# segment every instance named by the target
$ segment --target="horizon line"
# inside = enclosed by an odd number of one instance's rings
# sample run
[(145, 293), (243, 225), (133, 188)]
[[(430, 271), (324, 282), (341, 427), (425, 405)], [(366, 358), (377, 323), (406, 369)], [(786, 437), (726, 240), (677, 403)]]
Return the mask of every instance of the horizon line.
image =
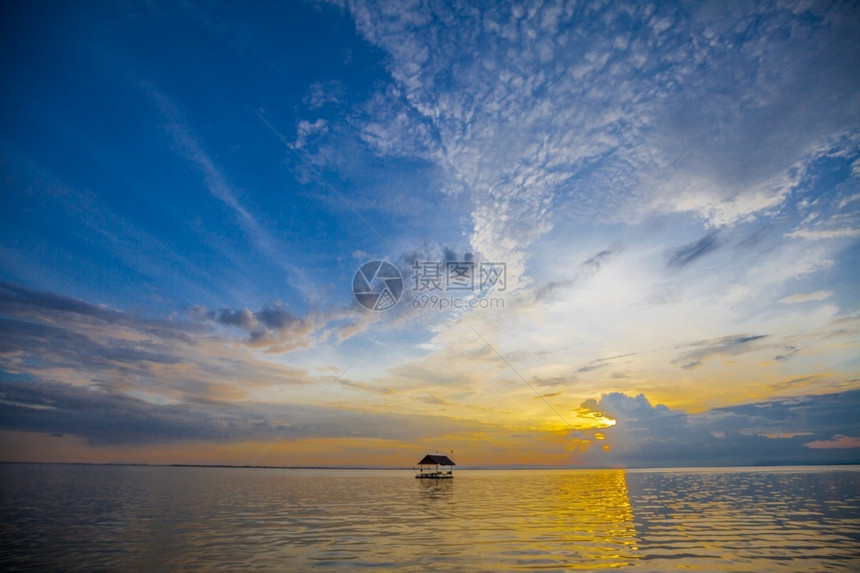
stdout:
[[(764, 462), (752, 465), (716, 465), (704, 466), (700, 465), (682, 466), (575, 466), (509, 465), (458, 466), (458, 471), (469, 470), (485, 471), (490, 470), (557, 470), (561, 471), (580, 470), (653, 470), (740, 469), (781, 468), (820, 467), (835, 467), (860, 466), (860, 461), (849, 461), (847, 462), (829, 462), (825, 463), (805, 462), (794, 463), (790, 462), (782, 462), (772, 463)], [(170, 464), (123, 462), (65, 462), (0, 460), (0, 464), (53, 465), (138, 467), (211, 468), (242, 469), (325, 470), (380, 470), (393, 471), (416, 470), (416, 467), (394, 466), (325, 466), (303, 465), (292, 466), (213, 464)]]

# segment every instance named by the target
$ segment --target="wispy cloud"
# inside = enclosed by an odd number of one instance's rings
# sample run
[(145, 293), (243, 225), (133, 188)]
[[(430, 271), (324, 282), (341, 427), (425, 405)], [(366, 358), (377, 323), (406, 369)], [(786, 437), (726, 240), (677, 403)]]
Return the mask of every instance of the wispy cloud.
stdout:
[[(0, 349), (0, 367), (7, 372), (33, 379), (91, 387), (124, 394), (135, 391), (161, 398), (170, 403), (211, 403), (246, 399), (255, 388), (308, 383), (304, 369), (260, 360), (251, 353), (240, 351), (229, 337), (220, 337), (205, 323), (180, 319), (149, 319), (106, 307), (94, 305), (68, 297), (35, 291), (8, 284), (0, 288), (0, 311), (5, 332)], [(267, 320), (277, 327), (278, 319), (263, 312), (257, 320)]]
[(674, 362), (681, 364), (684, 369), (694, 369), (702, 365), (704, 361), (716, 356), (733, 356), (758, 350), (757, 342), (768, 337), (765, 335), (733, 335), (724, 337), (697, 342), (690, 345), (693, 349), (682, 354)]
[(185, 116), (174, 101), (155, 87), (147, 83), (141, 83), (142, 88), (155, 102), (165, 121), (164, 128), (172, 140), (175, 147), (182, 156), (193, 164), (202, 175), (205, 187), (212, 196), (228, 207), (236, 223), (246, 235), (253, 246), (274, 265), (288, 272), (296, 283), (300, 284), (304, 282), (304, 274), (296, 267), (285, 261), (284, 254), (288, 250), (259, 220), (242, 202), (240, 190), (233, 185), (223, 171), (213, 160), (189, 125), (184, 120)]
[(837, 434), (828, 440), (815, 440), (804, 445), (807, 447), (813, 449), (860, 449), (860, 437), (854, 437)]
[(600, 270), (605, 265), (610, 261), (610, 259), (620, 251), (619, 247), (604, 249), (582, 262), (578, 267), (572, 278), (552, 281), (538, 287), (534, 291), (534, 295), (536, 300), (540, 301), (548, 297), (558, 290), (573, 287), (595, 276)]
[(630, 353), (593, 360), (577, 369), (576, 372), (581, 373), (590, 372), (599, 369), (608, 367), (614, 362), (624, 358), (635, 356), (635, 353)]
[(807, 293), (801, 293), (792, 295), (779, 300), (780, 303), (793, 304), (811, 301), (825, 300), (833, 295), (832, 291), (821, 290)]
[[(306, 369), (259, 357), (255, 349), (281, 352), (314, 343), (337, 332), (339, 325), (351, 326), (361, 316), (343, 312), (321, 317), (298, 317), (278, 305), (268, 305), (257, 311), (221, 309), (213, 312), (194, 306), (187, 315), (164, 319), (150, 319), (56, 294), (35, 291), (5, 283), (0, 288), (0, 320), (4, 334), (0, 342), (0, 371), (6, 379), (0, 385), (1, 430), (68, 434), (85, 437), (91, 445), (134, 444), (200, 440), (214, 442), (284, 438), (361, 436), (388, 439), (422, 435), (441, 424), (439, 418), (409, 417), (410, 432), (404, 433), (407, 415), (373, 413), (352, 407), (345, 411), (315, 403), (313, 397), (332, 384), (330, 377), (311, 375)], [(386, 394), (390, 391), (359, 381), (336, 379), (344, 389)], [(242, 345), (231, 329), (248, 334)], [(279, 397), (290, 387), (289, 400)], [(27, 383), (8, 382), (9, 376)]]
[(696, 241), (673, 250), (668, 255), (668, 260), (667, 264), (671, 267), (682, 268), (720, 247), (715, 233), (710, 233)]
[(801, 229), (785, 235), (790, 238), (797, 238), (811, 240), (815, 241), (844, 238), (852, 238), (860, 236), (860, 229), (852, 228), (842, 228), (838, 229)]
[(188, 159), (193, 162), (203, 175), (207, 190), (216, 198), (230, 208), (240, 225), (248, 232), (262, 245), (266, 248), (271, 248), (259, 223), (239, 201), (237, 190), (229, 183), (224, 175), (204, 150), (197, 138), (182, 120), (183, 115), (172, 101), (165, 95), (150, 85), (145, 85), (146, 91), (156, 102), (160, 111), (166, 119), (165, 128), (180, 151)]
[(303, 101), (311, 109), (317, 109), (330, 104), (339, 104), (344, 96), (345, 90), (344, 86), (341, 82), (332, 80), (332, 81), (312, 83)]
[(0, 404), (0, 430), (66, 434), (85, 438), (89, 444), (97, 446), (149, 444), (176, 442), (206, 442), (212, 444), (247, 441), (296, 440), (306, 438), (366, 438), (396, 440), (413, 440), (456, 427), (463, 433), (474, 432), (479, 426), (468, 422), (455, 422), (437, 417), (347, 410), (317, 405), (274, 405), (250, 402), (231, 404), (162, 405), (150, 403), (126, 394), (102, 392), (65, 384), (37, 382), (24, 385), (0, 382), (0, 392), (4, 397)]

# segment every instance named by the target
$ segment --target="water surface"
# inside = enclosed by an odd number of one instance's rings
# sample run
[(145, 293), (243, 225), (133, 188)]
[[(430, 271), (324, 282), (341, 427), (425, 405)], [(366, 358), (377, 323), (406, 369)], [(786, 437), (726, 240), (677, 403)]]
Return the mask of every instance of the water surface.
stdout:
[(857, 570), (860, 559), (860, 474), (857, 468), (791, 468), (647, 471), (595, 470), (458, 471), (455, 480), (414, 480), (411, 472), (392, 470), (310, 470), (34, 465), (0, 464), (1, 566), (5, 569), (205, 569), (282, 570), (341, 569), (424, 571), (431, 570), (604, 569), (739, 571)]

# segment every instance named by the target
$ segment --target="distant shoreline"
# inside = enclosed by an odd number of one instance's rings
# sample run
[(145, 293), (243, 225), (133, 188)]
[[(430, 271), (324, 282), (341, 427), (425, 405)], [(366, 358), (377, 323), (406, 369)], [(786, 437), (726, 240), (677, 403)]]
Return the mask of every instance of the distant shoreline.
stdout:
[[(556, 470), (560, 471), (581, 470), (589, 471), (594, 470), (677, 471), (735, 469), (796, 468), (860, 467), (860, 462), (837, 462), (835, 463), (765, 463), (753, 465), (729, 466), (671, 466), (661, 467), (655, 466), (619, 467), (568, 467), (546, 466), (487, 466), (459, 467), (459, 471), (468, 470), (487, 471), (498, 470), (513, 471)], [(49, 465), (82, 466), (137, 467), (188, 468), (261, 469), (296, 470), (374, 470), (395, 471), (414, 470), (414, 467), (379, 467), (357, 466), (278, 466), (256, 465), (206, 464), (160, 464), (138, 463), (60, 462), (18, 461), (0, 461), (0, 465)]]

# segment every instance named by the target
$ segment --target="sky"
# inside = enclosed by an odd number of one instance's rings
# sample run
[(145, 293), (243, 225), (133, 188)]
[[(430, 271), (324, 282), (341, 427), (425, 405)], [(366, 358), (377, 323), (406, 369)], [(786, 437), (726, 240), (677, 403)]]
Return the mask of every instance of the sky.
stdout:
[(860, 462), (860, 9), (852, 2), (426, 2), (416, 1), (162, 2), (38, 1), (2, 4), (0, 22), (0, 461), (410, 467), (428, 452), (448, 453), (462, 467), (647, 467)]

